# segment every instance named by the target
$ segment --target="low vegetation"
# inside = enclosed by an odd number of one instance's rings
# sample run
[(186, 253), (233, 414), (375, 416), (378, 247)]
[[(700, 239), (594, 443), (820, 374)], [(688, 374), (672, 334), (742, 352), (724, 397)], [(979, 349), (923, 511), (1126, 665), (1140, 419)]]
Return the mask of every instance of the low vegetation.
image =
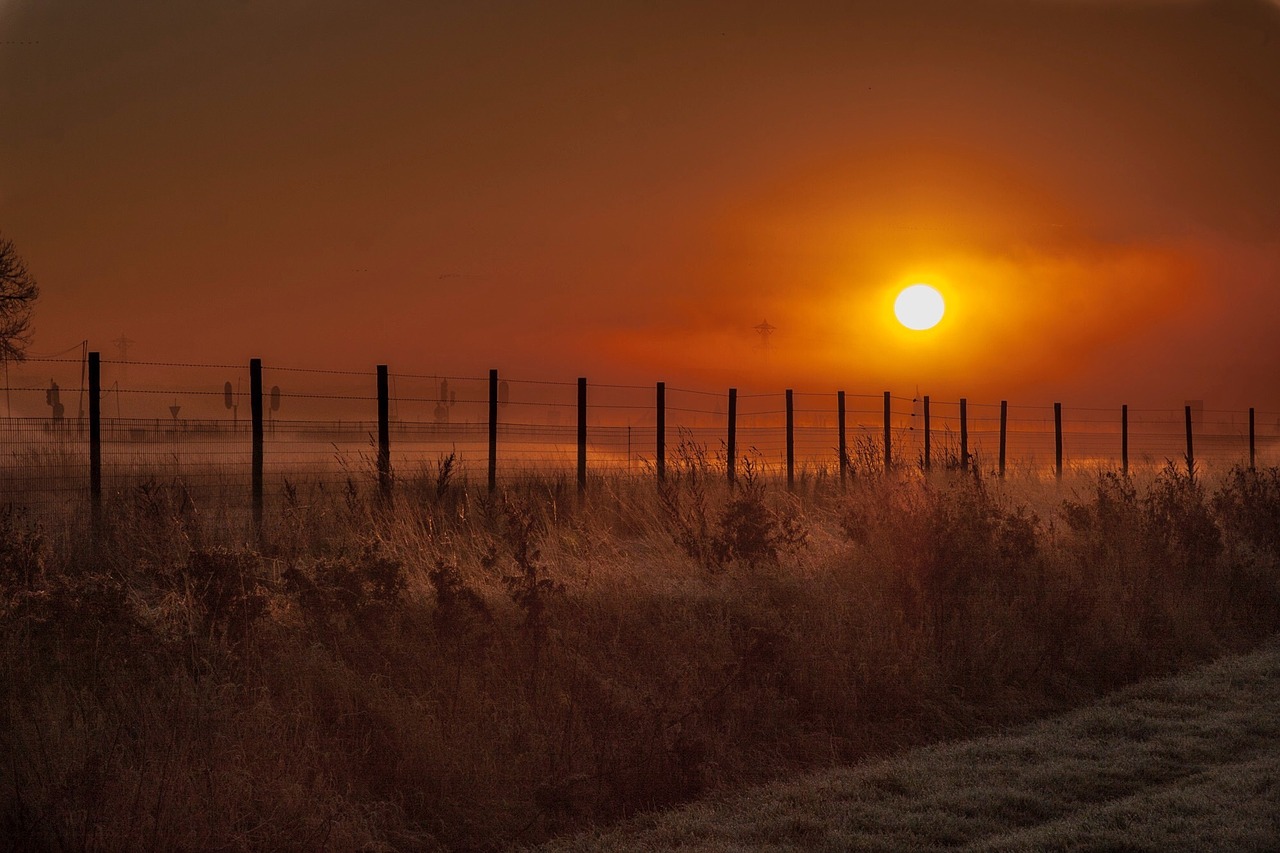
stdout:
[(598, 479), (579, 497), (572, 481), (537, 476), (490, 494), (458, 480), (451, 462), (398, 481), (394, 501), (383, 501), (369, 479), (353, 475), (344, 488), (285, 482), (260, 540), (244, 541), (217, 496), (192, 496), (180, 481), (148, 482), (111, 500), (99, 539), (53, 531), (44, 519), (9, 509), (0, 516), (0, 845), (27, 850), (489, 850), (528, 843), (816, 768), (840, 766), (1078, 706), (1120, 686), (1258, 644), (1280, 624), (1280, 472), (1235, 470), (1211, 486), (1171, 467), (1144, 485), (1107, 471), (1069, 488), (948, 471), (885, 477), (860, 468), (845, 490), (823, 471), (808, 471), (791, 495), (746, 462), (732, 491), (698, 448), (685, 447), (658, 490), (650, 480)]
[(828, 771), (641, 818), (611, 831), (585, 834), (547, 845), (547, 853), (604, 850), (639, 853), (677, 849), (691, 853), (733, 850), (772, 851), (892, 851), (913, 850), (1032, 851), (1053, 850), (1254, 851), (1280, 848), (1280, 645), (1272, 644), (1249, 655), (1227, 658), (1193, 672), (1124, 689), (1085, 709), (998, 735), (912, 751), (899, 758)]

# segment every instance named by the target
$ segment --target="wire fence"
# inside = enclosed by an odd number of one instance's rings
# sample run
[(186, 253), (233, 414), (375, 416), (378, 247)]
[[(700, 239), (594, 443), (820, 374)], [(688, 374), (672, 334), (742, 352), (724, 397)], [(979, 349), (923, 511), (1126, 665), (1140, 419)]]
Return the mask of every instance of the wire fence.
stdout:
[[(496, 484), (537, 476), (575, 476), (582, 457), (590, 475), (654, 476), (659, 469), (659, 418), (667, 467), (700, 453), (713, 469), (728, 470), (730, 391), (666, 387), (660, 412), (654, 386), (587, 384), (585, 411), (579, 405), (580, 383), (501, 377), (492, 396), (491, 376), (448, 376), (388, 372), (387, 425), (390, 469), (397, 481), (436, 477), (441, 460), (451, 458), (456, 479), (484, 484), (492, 460)], [(1187, 449), (1186, 408), (1116, 410), (1064, 407), (1059, 428), (1054, 406), (1006, 405), (996, 403), (880, 395), (738, 390), (734, 416), (735, 457), (747, 456), (764, 476), (836, 476), (841, 470), (839, 396), (844, 400), (845, 465), (853, 472), (883, 469), (887, 437), (890, 466), (902, 470), (965, 464), (996, 473), (1002, 446), (1008, 469), (1044, 475), (1058, 473), (1059, 455), (1066, 470), (1161, 467), (1171, 461), (1186, 463)], [(249, 365), (101, 361), (99, 391), (102, 490), (106, 497), (155, 482), (174, 483), (236, 506), (248, 506), (253, 472)], [(376, 373), (265, 365), (261, 368), (263, 472), (268, 497), (300, 482), (322, 488), (367, 487), (378, 475), (379, 398)], [(0, 423), (0, 503), (31, 508), (58, 506), (87, 513), (90, 487), (90, 389), (84, 359), (33, 359), (11, 367), (5, 390), (6, 416)], [(1280, 464), (1280, 413), (1192, 408), (1195, 465), (1201, 468)], [(491, 443), (490, 405), (497, 409)]]

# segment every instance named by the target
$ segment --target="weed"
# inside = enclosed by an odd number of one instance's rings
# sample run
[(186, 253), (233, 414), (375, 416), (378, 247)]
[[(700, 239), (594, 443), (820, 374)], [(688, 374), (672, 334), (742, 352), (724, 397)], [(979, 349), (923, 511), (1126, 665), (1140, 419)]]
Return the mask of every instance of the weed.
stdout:
[(455, 476), (457, 457), (455, 451), (439, 456), (436, 467), (435, 488), (435, 493), (437, 500), (443, 499), (449, 490)]
[(1224, 534), (1241, 545), (1280, 560), (1280, 494), (1280, 468), (1273, 467), (1261, 470), (1251, 470), (1237, 465), (1230, 471), (1212, 499), (1212, 506)]
[(1208, 503), (1200, 480), (1171, 462), (1158, 475), (1143, 500), (1143, 527), (1149, 549), (1175, 569), (1178, 578), (1188, 583), (1206, 583), (1215, 570), (1217, 559), (1222, 551), (1221, 535)]
[(1280, 609), (1280, 522), (1280, 468), (1252, 470), (1237, 466), (1230, 471), (1211, 500), (1214, 514), (1220, 525), (1228, 567), (1230, 594), (1233, 600), (1253, 602), (1273, 610)]
[(261, 557), (254, 552), (223, 549), (192, 550), (184, 572), (189, 594), (194, 601), (201, 616), (203, 634), (212, 640), (224, 642), (234, 653), (242, 650), (249, 641), (254, 623), (264, 615), (268, 604), (268, 592), (264, 583)]
[(678, 445), (673, 475), (659, 484), (658, 497), (666, 516), (672, 540), (689, 557), (704, 569), (715, 571), (735, 560), (751, 567), (778, 564), (779, 548), (793, 548), (805, 544), (807, 534), (793, 505), (780, 512), (768, 506), (758, 453), (742, 456), (734, 489), (719, 507), (713, 507), (708, 490), (706, 457), (703, 447), (686, 440)]
[(376, 630), (393, 614), (406, 583), (403, 563), (383, 553), (377, 541), (365, 544), (357, 557), (321, 557), (308, 565), (291, 567), (281, 575), (286, 589), (298, 604), (312, 626), (327, 634), (331, 631), (354, 627), (364, 630)]
[(728, 558), (714, 534), (708, 502), (707, 485), (708, 465), (704, 447), (683, 435), (673, 454), (673, 462), (665, 479), (658, 483), (658, 498), (666, 516), (673, 541), (690, 558), (703, 568), (713, 570), (719, 569)]
[(23, 521), (22, 514), (11, 505), (0, 506), (0, 599), (9, 600), (13, 594), (21, 590), (31, 590), (43, 576), (48, 552), (43, 533), (38, 525), (29, 525)]
[[(516, 569), (515, 573), (503, 573), (501, 579), (511, 599), (523, 613), (522, 627), (529, 655), (528, 676), (531, 690), (535, 690), (538, 682), (543, 652), (547, 637), (547, 608), (551, 599), (563, 593), (565, 589), (563, 584), (545, 576), (545, 570), (541, 558), (541, 540), (546, 532), (545, 519), (526, 503), (505, 497), (502, 504), (505, 540)], [(491, 556), (491, 565), (496, 565), (496, 560)]]
[(776, 512), (765, 503), (765, 484), (760, 475), (758, 461), (748, 456), (743, 456), (739, 484), (720, 514), (718, 521), (718, 534), (708, 546), (724, 556), (726, 560), (738, 560), (752, 568), (763, 564), (778, 565), (779, 548), (793, 548), (803, 545), (807, 538), (807, 533), (792, 505), (783, 512)]

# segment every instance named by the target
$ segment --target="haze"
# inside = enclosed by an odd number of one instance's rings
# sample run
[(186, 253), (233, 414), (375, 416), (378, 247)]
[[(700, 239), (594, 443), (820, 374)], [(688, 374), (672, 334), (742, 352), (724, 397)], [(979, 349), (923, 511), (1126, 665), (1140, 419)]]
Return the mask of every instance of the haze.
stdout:
[[(0, 7), (0, 229), (17, 244), (43, 286), (32, 351), (54, 353), (85, 339), (110, 357), (112, 339), (128, 335), (135, 360), (238, 363), (253, 355), (281, 365), (479, 374), (491, 367), (527, 378), (679, 382), (952, 394), (1021, 400), (1277, 406), (1275, 322), (1280, 310), (1280, 5), (1260, 2), (1065, 2), (647, 3), (7, 2)], [(931, 333), (907, 334), (891, 318), (896, 290), (915, 281), (933, 282), (947, 294), (947, 319)], [(753, 326), (765, 319), (777, 327), (766, 359)]]

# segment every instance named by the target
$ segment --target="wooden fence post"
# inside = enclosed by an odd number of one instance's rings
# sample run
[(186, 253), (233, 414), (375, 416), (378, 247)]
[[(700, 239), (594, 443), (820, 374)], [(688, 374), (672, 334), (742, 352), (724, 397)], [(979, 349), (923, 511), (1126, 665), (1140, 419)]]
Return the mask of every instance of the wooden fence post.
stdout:
[(959, 402), (960, 416), (961, 470), (967, 472), (969, 468), (968, 435), (967, 410), (967, 399), (962, 397)]
[(923, 447), (923, 460), (924, 470), (926, 474), (931, 471), (931, 432), (930, 409), (930, 399), (929, 395), (923, 395), (923, 422), (924, 426)]
[(794, 489), (794, 422), (793, 389), (786, 389), (785, 394), (786, 424), (786, 475), (787, 489), (790, 491)]
[(737, 388), (730, 388), (728, 400), (727, 447), (727, 477), (730, 487), (734, 486), (735, 478), (736, 454), (736, 426)]
[(578, 413), (577, 436), (577, 480), (579, 493), (584, 492), (586, 487), (587, 457), (587, 379), (581, 376), (578, 380)]
[(1006, 471), (1007, 428), (1007, 411), (1008, 407), (1007, 400), (1002, 400), (1000, 408), (1000, 427), (999, 450), (999, 477), (1004, 478)]
[(1121, 443), (1122, 461), (1122, 474), (1127, 477), (1129, 473), (1129, 446), (1128, 415), (1128, 406), (1122, 404), (1122, 439)]
[(101, 518), (101, 476), (102, 454), (101, 429), (101, 389), (100, 356), (99, 352), (89, 352), (88, 357), (89, 417), (90, 497), (91, 501), (90, 510), (91, 534), (95, 547), (99, 541)]
[(379, 493), (383, 502), (389, 502), (392, 495), (389, 426), (389, 395), (388, 366), (384, 364), (376, 365), (377, 384), (378, 439), (377, 466)]
[(497, 369), (489, 369), (488, 433), (488, 464), (487, 479), (488, 491), (493, 492), (496, 488), (498, 406), (499, 386)]
[(1062, 406), (1060, 402), (1054, 402), (1055, 424), (1055, 463), (1056, 479), (1061, 480), (1063, 469), (1063, 443), (1062, 420)]
[(1255, 430), (1255, 411), (1254, 407), (1250, 407), (1248, 425), (1249, 433), (1249, 469), (1251, 472), (1256, 470)]
[(840, 483), (843, 490), (845, 486), (848, 467), (847, 439), (846, 428), (846, 408), (845, 391), (841, 390), (837, 392), (838, 436), (838, 459)]
[(1184, 406), (1186, 439), (1186, 459), (1189, 478), (1194, 479), (1195, 474), (1194, 465), (1193, 435), (1192, 414), (1192, 407), (1189, 405)]
[(656, 382), (656, 467), (657, 479), (661, 484), (665, 479), (665, 382)]
[(889, 390), (883, 393), (883, 430), (884, 452), (884, 472), (886, 476), (890, 473), (892, 465), (891, 442), (891, 396)]
[(264, 453), (263, 442), (263, 409), (262, 364), (260, 358), (250, 358), (250, 386), (252, 453), (252, 505), (253, 533), (256, 538), (261, 538), (263, 521), (263, 470)]

